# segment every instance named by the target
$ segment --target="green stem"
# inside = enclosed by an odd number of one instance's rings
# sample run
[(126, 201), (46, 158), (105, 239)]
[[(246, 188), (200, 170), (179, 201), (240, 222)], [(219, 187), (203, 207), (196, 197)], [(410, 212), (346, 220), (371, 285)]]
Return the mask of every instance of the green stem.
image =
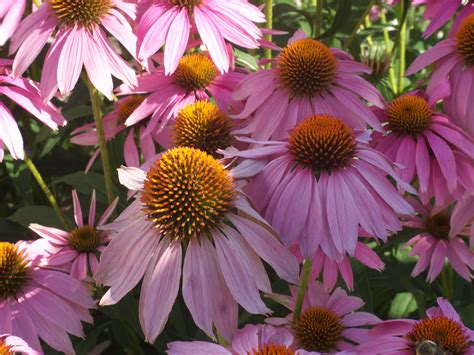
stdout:
[[(389, 79), (392, 90), (395, 94), (397, 91), (397, 87), (395, 77), (395, 73), (392, 61), (390, 59), (389, 74)], [(387, 29), (386, 26), (384, 26), (383, 33), (386, 49), (387, 54), (391, 57), (391, 46), (389, 34)], [(381, 7), (380, 15), (381, 23), (384, 25), (388, 24), (387, 23), (387, 21), (385, 13)]]
[(448, 271), (447, 272), (448, 266), (449, 265), (445, 265), (442, 270), (440, 276), (440, 280), (442, 291), (443, 294), (445, 298), (449, 300), (452, 299), (452, 290), (451, 286), (452, 284), (452, 280), (449, 280)]
[[(404, 87), (404, 78), (406, 62), (406, 40), (407, 24), (405, 20), (400, 31), (399, 44), (399, 61), (398, 84), (398, 94), (402, 94)], [(400, 3), (402, 7), (402, 14), (403, 12), (403, 1)]]
[[(271, 30), (273, 27), (273, 0), (265, 0), (265, 6), (264, 11), (266, 18), (266, 23), (265, 28)], [(264, 52), (264, 56), (267, 60), (272, 58), (272, 50), (268, 48), (265, 48)], [(265, 36), (265, 40), (272, 41), (272, 35), (269, 34)], [(271, 66), (267, 63), (267, 67)]]
[(110, 161), (108, 149), (103, 125), (101, 108), (102, 100), (100, 95), (87, 76), (85, 76), (85, 81), (88, 87), (90, 95), (93, 114), (96, 127), (97, 134), (99, 142), (99, 146), (104, 175), (106, 190), (109, 204), (112, 203), (115, 198), (113, 188), (112, 169)]
[(318, 38), (321, 34), (323, 15), (324, 0), (317, 0), (317, 3), (316, 2), (316, 0), (313, 0), (313, 4), (314, 2), (316, 6), (315, 25), (315, 37)]
[(301, 313), (304, 297), (305, 296), (312, 267), (312, 261), (310, 258), (306, 258), (303, 262), (303, 268), (301, 276), (300, 285), (298, 291), (293, 314), (293, 322), (295, 322), (299, 317)]
[(26, 152), (24, 154), (24, 160), (28, 168), (45, 194), (50, 203), (57, 215), (64, 227), (65, 227), (68, 231), (71, 227), (60, 208), (54, 195), (45, 182), (40, 173)]
[(372, 8), (375, 4), (377, 0), (371, 0), (368, 6), (361, 17), (360, 18), (357, 24), (350, 35), (344, 43), (343, 48), (344, 49), (345, 49), (349, 48), (355, 38), (358, 31), (364, 22), (366, 17), (369, 13)]

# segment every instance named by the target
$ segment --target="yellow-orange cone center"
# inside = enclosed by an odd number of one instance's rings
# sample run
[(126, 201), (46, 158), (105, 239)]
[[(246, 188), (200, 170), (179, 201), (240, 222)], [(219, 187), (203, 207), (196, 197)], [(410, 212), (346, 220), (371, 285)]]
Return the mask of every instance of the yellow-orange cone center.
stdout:
[(68, 26), (78, 25), (89, 28), (100, 23), (102, 19), (109, 11), (112, 8), (113, 4), (111, 0), (49, 0), (52, 9), (61, 23)]
[(207, 101), (198, 101), (183, 108), (179, 113), (173, 127), (173, 140), (174, 146), (189, 147), (199, 149), (215, 157), (217, 156), (217, 150), (229, 147), (234, 141), (231, 131), (233, 124), (230, 118), (226, 115), (215, 105)]
[(230, 175), (221, 163), (208, 154), (197, 149), (185, 147), (178, 147), (170, 150), (163, 154), (148, 171), (142, 194), (143, 211), (147, 214), (149, 219), (162, 234), (173, 239), (186, 240), (194, 236), (198, 236), (209, 231), (223, 222), (226, 214), (233, 206), (236, 193), (233, 181)]
[(410, 333), (405, 336), (410, 342), (413, 349), (418, 349), (422, 346), (434, 350), (438, 350), (432, 354), (445, 354), (458, 355), (467, 354), (469, 349), (469, 337), (458, 322), (442, 316), (429, 319), (425, 319), (420, 321), (414, 325)]
[(336, 71), (337, 61), (330, 49), (320, 42), (312, 39), (302, 39), (295, 41), (287, 46), (281, 53), (278, 58), (278, 72), (281, 85), (287, 89), (292, 96), (301, 97), (313, 97), (329, 88), (333, 81)]
[(20, 292), (29, 279), (27, 263), (24, 253), (19, 251), (18, 247), (11, 243), (7, 242), (0, 242), (0, 301), (7, 300), (10, 298), (15, 298)]
[(324, 307), (313, 307), (303, 312), (293, 325), (296, 337), (300, 345), (300, 347), (307, 351), (322, 352), (324, 353), (337, 351), (337, 344), (341, 339), (344, 328), (340, 317), (332, 311)]

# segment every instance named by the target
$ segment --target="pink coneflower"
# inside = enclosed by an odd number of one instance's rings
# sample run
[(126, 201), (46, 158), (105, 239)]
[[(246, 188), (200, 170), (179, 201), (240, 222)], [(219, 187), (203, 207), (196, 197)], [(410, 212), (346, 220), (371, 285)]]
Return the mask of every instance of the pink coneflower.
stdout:
[(81, 321), (92, 323), (92, 318), (88, 312), (89, 308), (94, 308), (95, 304), (85, 288), (79, 281), (64, 273), (40, 267), (38, 258), (34, 257), (35, 253), (34, 247), (23, 242), (15, 244), (0, 241), (0, 320), (0, 334), (11, 334), (22, 338), (35, 350), (42, 351), (38, 337), (54, 349), (71, 355), (74, 351), (68, 333), (78, 337), (84, 337)]
[(0, 102), (0, 163), (3, 159), (4, 155), (4, 146), (6, 146), (14, 159), (24, 159), (23, 140), (14, 116), (4, 102), (3, 95), (27, 111), (53, 130), (57, 130), (59, 125), (64, 126), (66, 122), (58, 109), (49, 103), (44, 103), (41, 98), (37, 85), (33, 81), (22, 78), (11, 79), (9, 67), (11, 61), (4, 59), (0, 59), (0, 96), (2, 99)]
[(474, 98), (474, 92), (470, 89), (474, 81), (474, 57), (472, 54), (474, 50), (472, 38), (474, 38), (474, 7), (469, 6), (462, 14), (457, 17), (453, 25), (448, 39), (441, 41), (418, 57), (407, 70), (407, 75), (410, 75), (426, 67), (431, 64), (435, 65), (429, 81), (427, 89), (428, 96), (431, 98), (432, 103), (444, 98), (445, 110), (455, 123), (474, 136), (474, 121), (472, 117), (469, 104)]
[(13, 64), (13, 73), (15, 77), (20, 76), (36, 58), (52, 34), (55, 33), (54, 39), (46, 56), (43, 68), (41, 82), (41, 91), (43, 98), (49, 100), (54, 96), (58, 89), (62, 95), (68, 95), (73, 89), (84, 67), (92, 84), (111, 101), (113, 88), (112, 75), (130, 85), (136, 85), (135, 73), (121, 57), (109, 42), (103, 28), (111, 34), (129, 51), (134, 55), (136, 47), (136, 38), (124, 13), (130, 15), (136, 5), (119, 0), (51, 0), (42, 4), (39, 10), (26, 17), (20, 24), (18, 29), (12, 37), (10, 49), (11, 53), (17, 52)]
[(246, 355), (250, 354), (259, 355), (271, 354), (278, 355), (302, 355), (308, 353), (299, 349), (295, 350), (293, 346), (294, 338), (292, 334), (287, 329), (274, 327), (270, 325), (256, 325), (248, 324), (242, 329), (236, 332), (232, 340), (230, 345), (226, 347), (212, 343), (200, 341), (184, 342), (180, 341), (169, 343), (167, 353), (170, 355), (186, 355), (190, 354), (199, 355), (207, 355), (211, 354), (218, 355)]
[[(156, 155), (156, 151), (154, 142), (157, 141), (156, 135), (152, 133), (145, 135), (143, 134), (146, 127), (146, 120), (141, 120), (139, 124), (130, 126), (123, 148), (123, 153), (126, 165), (136, 167), (140, 166), (139, 151), (142, 153), (145, 161), (152, 158)], [(106, 141), (114, 138), (121, 132), (127, 129), (125, 122), (130, 116), (144, 100), (146, 96), (140, 95), (129, 95), (118, 100), (114, 105), (114, 110), (103, 117), (103, 123)], [(95, 123), (89, 123), (78, 128), (71, 132), (72, 137), (70, 142), (84, 146), (98, 146), (99, 143)], [(99, 151), (98, 149), (91, 159), (86, 170), (88, 170), (97, 157)], [(137, 131), (139, 135), (139, 149), (136, 143), (135, 138)]]
[[(182, 289), (184, 300), (196, 324), (213, 338), (213, 323), (222, 336), (230, 339), (237, 325), (237, 303), (251, 313), (266, 313), (270, 311), (261, 300), (259, 291), (271, 292), (271, 287), (261, 259), (265, 260), (284, 279), (293, 282), (298, 281), (298, 264), (295, 257), (281, 244), (272, 228), (251, 208), (243, 194), (237, 189), (230, 174), (221, 163), (205, 152), (193, 148), (181, 147), (166, 151), (146, 171), (136, 168), (123, 168), (119, 170), (120, 181), (135, 194), (135, 201), (110, 225), (103, 228), (117, 232), (103, 253), (95, 277), (97, 281), (111, 287), (101, 300), (102, 305), (115, 304), (143, 278), (139, 310), (140, 321), (147, 342), (153, 342), (163, 329), (178, 293), (181, 274), (183, 279)], [(184, 256), (184, 267), (181, 271)]]
[(93, 191), (89, 210), (88, 221), (84, 224), (83, 214), (76, 191), (72, 191), (76, 227), (69, 232), (50, 227), (46, 227), (38, 224), (30, 224), (29, 228), (39, 235), (42, 239), (34, 242), (41, 246), (49, 255), (46, 256), (46, 265), (56, 267), (69, 272), (71, 276), (79, 280), (84, 280), (87, 276), (89, 271), (93, 274), (97, 270), (98, 260), (97, 255), (104, 250), (109, 240), (108, 234), (97, 229), (107, 222), (117, 204), (117, 199), (106, 209), (96, 225), (95, 226), (96, 204), (96, 199), (95, 190)]
[(209, 57), (201, 53), (195, 53), (186, 56), (181, 59), (177, 68), (173, 75), (165, 76), (163, 70), (159, 69), (154, 73), (145, 75), (138, 78), (138, 87), (131, 88), (124, 85), (120, 88), (119, 95), (142, 94), (150, 94), (128, 118), (125, 122), (126, 126), (133, 125), (151, 116), (143, 135), (161, 132), (168, 122), (172, 118), (185, 106), (199, 100), (204, 100), (212, 97), (220, 108), (225, 111), (239, 109), (238, 103), (231, 100), (231, 95), (236, 85), (243, 77), (243, 73), (231, 72), (223, 75), (218, 72), (214, 64)]
[[(311, 273), (311, 279), (317, 279), (322, 273), (322, 282), (325, 290), (329, 291), (333, 289), (340, 275), (346, 286), (350, 290), (354, 290), (354, 282), (351, 261), (348, 255), (342, 255), (341, 258), (333, 259), (325, 254), (321, 248), (319, 248), (313, 258), (313, 263)], [(368, 246), (362, 242), (358, 241), (355, 248), (353, 258), (365, 266), (378, 271), (382, 271), (385, 266), (383, 262), (377, 254)]]
[(383, 322), (372, 329), (369, 333), (372, 339), (359, 346), (359, 353), (397, 354), (404, 355), (427, 354), (445, 354), (466, 355), (474, 353), (474, 347), (472, 343), (474, 340), (474, 332), (465, 326), (462, 322), (459, 315), (449, 301), (440, 297), (437, 299), (438, 307), (429, 308), (426, 313), (427, 317), (419, 321), (408, 319), (389, 320)]
[[(296, 320), (292, 312), (286, 318), (269, 318), (265, 321), (272, 324), (285, 325), (291, 329), (295, 337), (295, 343), (296, 347), (312, 352), (321, 353), (355, 353), (357, 344), (361, 344), (369, 338), (368, 334), (369, 328), (359, 328), (377, 324), (382, 321), (373, 314), (365, 312), (354, 312), (365, 304), (363, 300), (357, 297), (347, 295), (345, 291), (340, 288), (335, 289), (332, 293), (325, 291), (323, 286), (317, 282), (313, 282), (308, 285), (308, 289), (303, 302), (301, 313)], [(293, 312), (295, 305), (297, 288), (291, 287), (292, 296), (274, 295), (275, 300), (281, 303)]]
[(5, 355), (23, 354), (26, 355), (39, 355), (42, 353), (33, 349), (22, 339), (16, 336), (5, 334), (0, 336), (0, 354)]
[(459, 198), (466, 191), (474, 190), (474, 168), (472, 161), (474, 154), (474, 144), (471, 138), (455, 125), (451, 121), (449, 117), (437, 112), (435, 108), (436, 101), (420, 92), (413, 92), (399, 97), (390, 103), (382, 110), (375, 110), (379, 118), (386, 128), (385, 134), (373, 133), (373, 146), (400, 166), (395, 170), (402, 180), (410, 184), (415, 177), (418, 177), (420, 196), (425, 204), (434, 196), (437, 205), (442, 206), (450, 201), (451, 197)]
[(276, 64), (274, 68), (259, 71), (246, 76), (237, 87), (233, 97), (237, 100), (245, 100), (245, 108), (235, 118), (246, 119), (245, 126), (240, 130), (241, 134), (249, 135), (256, 140), (261, 140), (286, 138), (290, 130), (299, 122), (312, 114), (329, 114), (340, 118), (352, 127), (358, 129), (365, 129), (368, 122), (376, 130), (382, 129), (374, 114), (360, 98), (361, 97), (383, 108), (383, 99), (374, 87), (357, 74), (362, 73), (370, 73), (371, 69), (352, 60), (348, 54), (338, 49), (330, 49), (322, 43), (306, 37), (298, 31), (293, 38), (276, 59)]
[[(226, 157), (240, 157), (255, 161), (255, 166), (245, 169), (256, 176), (250, 184), (250, 194), (269, 223), (277, 230), (288, 248), (297, 242), (304, 257), (313, 257), (319, 245), (325, 253), (334, 260), (346, 253), (354, 255), (357, 243), (359, 226), (371, 235), (386, 241), (388, 233), (402, 229), (397, 214), (411, 214), (413, 209), (398, 193), (388, 180), (387, 174), (411, 191), (414, 190), (398, 179), (391, 163), (382, 155), (367, 145), (367, 133), (357, 135), (341, 121), (329, 115), (316, 115), (307, 118), (295, 127), (287, 141), (265, 141), (265, 146), (238, 152), (228, 150), (224, 153)], [(236, 176), (245, 176), (236, 167)]]
[(226, 45), (226, 41), (230, 42), (245, 48), (259, 48), (259, 40), (263, 37), (261, 31), (253, 22), (265, 22), (265, 18), (262, 12), (255, 6), (251, 4), (246, 0), (229, 0), (225, 1), (211, 0), (155, 0), (142, 17), (139, 25), (138, 34), (140, 42), (138, 55), (139, 59), (147, 59), (157, 52), (162, 46), (166, 44), (164, 52), (164, 66), (166, 75), (172, 74), (176, 69), (190, 39), (191, 29), (195, 26), (214, 63), (221, 73), (225, 73), (229, 68), (232, 55), (231, 49)]
[(474, 217), (474, 213), (471, 208), (467, 208), (458, 204), (455, 208), (451, 217), (447, 211), (434, 211), (428, 206), (424, 206), (412, 198), (411, 203), (420, 216), (412, 216), (408, 218), (406, 224), (407, 226), (422, 230), (422, 232), (408, 241), (405, 246), (413, 246), (409, 256), (419, 256), (419, 259), (411, 275), (416, 277), (428, 268), (427, 281), (432, 282), (437, 278), (444, 266), (446, 260), (460, 276), (470, 282), (473, 277), (470, 270), (474, 269), (474, 254), (469, 248), (463, 239), (469, 236), (468, 225)]
[(2, 0), (0, 3), (0, 47), (4, 45), (7, 41), (13, 34), (17, 28), (20, 22), (25, 10), (26, 4), (26, 0)]

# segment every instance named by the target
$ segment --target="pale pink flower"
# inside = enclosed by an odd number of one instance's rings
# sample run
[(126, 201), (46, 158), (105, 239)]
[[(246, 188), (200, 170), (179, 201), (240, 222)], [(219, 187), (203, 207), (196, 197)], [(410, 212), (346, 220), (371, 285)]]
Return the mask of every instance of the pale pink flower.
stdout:
[(291, 313), (285, 318), (267, 318), (265, 322), (275, 325), (283, 325), (290, 328), (295, 337), (295, 347), (318, 353), (356, 353), (357, 344), (362, 344), (369, 339), (367, 326), (377, 324), (382, 321), (372, 313), (355, 311), (364, 306), (364, 301), (358, 297), (350, 296), (341, 288), (337, 288), (331, 293), (325, 290), (322, 284), (318, 282), (311, 282), (308, 286), (303, 302), (301, 313), (295, 321), (293, 313), (298, 291), (298, 287), (291, 287), (292, 296), (274, 295), (269, 296), (289, 309)]
[(83, 212), (75, 189), (72, 193), (73, 198), (74, 216), (76, 227), (69, 232), (52, 227), (48, 227), (37, 224), (30, 224), (29, 228), (40, 236), (40, 239), (32, 243), (36, 246), (45, 250), (45, 265), (67, 271), (70, 275), (79, 280), (84, 280), (87, 276), (89, 271), (93, 274), (97, 270), (98, 260), (97, 255), (104, 250), (109, 238), (107, 233), (97, 229), (107, 222), (116, 206), (118, 198), (106, 209), (96, 225), (95, 223), (96, 209), (96, 195), (94, 190), (92, 194), (87, 222), (84, 225)]
[(433, 354), (449, 354), (468, 355), (474, 353), (474, 331), (466, 327), (462, 322), (459, 315), (447, 299), (437, 298), (438, 307), (429, 308), (426, 312), (427, 317), (419, 321), (408, 319), (389, 320), (381, 323), (372, 329), (369, 333), (371, 339), (358, 347), (359, 353), (363, 354), (370, 353), (398, 355)]
[(444, 106), (447, 113), (454, 121), (457, 125), (461, 127), (472, 136), (474, 135), (474, 121), (472, 118), (470, 102), (474, 99), (474, 78), (474, 58), (472, 55), (474, 48), (471, 39), (474, 35), (474, 7), (468, 6), (456, 19), (451, 29), (448, 39), (438, 42), (436, 45), (417, 57), (407, 70), (407, 75), (410, 75), (432, 64), (435, 64), (427, 86), (427, 93), (430, 98), (430, 102), (434, 103), (441, 99), (444, 99)]
[(23, 140), (19, 128), (13, 115), (7, 106), (3, 97), (6, 97), (27, 111), (43, 123), (53, 130), (57, 130), (59, 125), (63, 127), (66, 123), (62, 115), (56, 107), (50, 103), (43, 103), (36, 83), (30, 80), (19, 77), (15, 79), (11, 78), (9, 68), (11, 61), (4, 59), (0, 59), (0, 97), (2, 98), (0, 102), (0, 162), (3, 161), (4, 153), (4, 146), (6, 146), (14, 159), (24, 159)]
[(25, 10), (26, 6), (26, 0), (2, 0), (0, 3), (0, 47), (4, 45), (7, 41), (13, 34), (17, 28), (20, 22)]
[(313, 354), (299, 349), (293, 350), (294, 337), (287, 329), (274, 327), (270, 325), (257, 325), (249, 324), (235, 333), (229, 346), (227, 347), (208, 342), (200, 341), (183, 342), (179, 341), (169, 343), (167, 353), (170, 355), (207, 355), (211, 354), (216, 355), (237, 355), (260, 354), (270, 354), (293, 355)]
[(255, 177), (248, 186), (248, 190), (259, 210), (270, 224), (277, 230), (288, 247), (298, 243), (302, 256), (313, 257), (319, 246), (333, 261), (345, 254), (354, 255), (357, 243), (359, 226), (371, 235), (385, 241), (390, 232), (399, 231), (402, 227), (396, 214), (411, 214), (413, 210), (392, 185), (386, 176), (392, 177), (410, 191), (415, 191), (398, 178), (390, 161), (367, 144), (368, 134), (364, 132), (357, 135), (346, 125), (336, 118), (328, 115), (309, 116), (293, 130), (288, 140), (260, 142), (266, 145), (243, 151), (225, 151), (225, 158), (238, 157), (253, 161), (235, 169), (234, 176), (242, 178)]
[(111, 287), (101, 300), (101, 305), (115, 304), (143, 279), (140, 296), (139, 317), (146, 341), (153, 342), (163, 329), (178, 293), (181, 276), (183, 280), (182, 289), (184, 300), (197, 326), (213, 338), (213, 326), (228, 340), (237, 328), (237, 303), (250, 313), (266, 313), (270, 312), (260, 297), (259, 291), (271, 292), (271, 286), (261, 259), (265, 260), (284, 279), (291, 282), (298, 282), (298, 264), (295, 257), (282, 245), (274, 231), (253, 209), (235, 185), (231, 174), (216, 160), (206, 153), (192, 148), (175, 148), (164, 153), (147, 167), (148, 172), (142, 169), (122, 167), (119, 171), (119, 179), (136, 198), (113, 223), (102, 228), (115, 232), (109, 245), (102, 254), (95, 278), (99, 282)]
[(111, 101), (113, 88), (112, 75), (132, 86), (136, 84), (135, 73), (121, 57), (110, 43), (103, 29), (107, 30), (115, 38), (131, 53), (135, 55), (136, 45), (136, 37), (133, 33), (132, 28), (124, 14), (132, 17), (136, 4), (126, 2), (122, 0), (102, 0), (95, 2), (76, 0), (68, 1), (52, 0), (43, 3), (39, 10), (31, 14), (22, 21), (11, 39), (10, 52), (16, 53), (13, 65), (13, 73), (15, 77), (20, 76), (34, 61), (53, 33), (54, 39), (45, 58), (41, 80), (41, 92), (44, 99), (49, 100), (56, 94), (57, 90), (63, 95), (68, 95), (74, 88), (84, 67), (92, 84)]
[(465, 192), (474, 190), (474, 144), (472, 138), (467, 135), (458, 127), (452, 123), (451, 118), (436, 111), (436, 100), (422, 92), (411, 92), (396, 99), (390, 103), (383, 109), (374, 110), (386, 129), (384, 135), (376, 132), (372, 135), (373, 139), (372, 146), (383, 153), (398, 165), (396, 171), (400, 179), (410, 184), (416, 177), (419, 184), (420, 197), (425, 205), (434, 195), (437, 206), (443, 206), (454, 198), (460, 198)]
[(141, 18), (138, 31), (139, 43), (138, 57), (143, 60), (150, 57), (166, 44), (164, 52), (164, 66), (166, 75), (172, 74), (176, 69), (190, 39), (191, 29), (196, 28), (213, 61), (221, 73), (227, 72), (233, 56), (231, 47), (226, 45), (226, 41), (245, 48), (258, 48), (262, 33), (253, 22), (264, 23), (265, 18), (262, 12), (255, 6), (251, 4), (246, 0), (228, 0), (224, 1), (214, 0), (155, 0)]
[(41, 351), (39, 337), (52, 348), (71, 355), (74, 351), (68, 333), (77, 337), (84, 337), (81, 321), (92, 323), (93, 320), (87, 309), (95, 308), (95, 303), (84, 286), (79, 281), (64, 273), (39, 266), (40, 260), (34, 246), (23, 242), (15, 244), (0, 241), (0, 334), (10, 334), (23, 338), (34, 350)]
[(16, 336), (8, 335), (9, 334), (4, 334), (0, 336), (0, 354), (4, 354), (6, 355), (10, 354), (12, 355), (16, 354), (33, 355), (39, 355), (42, 353), (33, 349), (22, 339)]
[[(152, 132), (149, 134), (144, 135), (147, 121), (143, 119), (135, 125), (130, 126), (123, 147), (123, 153), (126, 165), (137, 167), (140, 165), (139, 158), (139, 152), (142, 153), (145, 161), (152, 158), (156, 155), (156, 151), (154, 142), (158, 142), (157, 135)], [(122, 98), (114, 103), (114, 110), (103, 117), (103, 122), (105, 137), (107, 141), (114, 139), (120, 132), (127, 130), (125, 122), (128, 118), (144, 100), (146, 96), (140, 95), (130, 95)], [(84, 146), (98, 146), (99, 143), (95, 123), (93, 122), (77, 128), (71, 132), (72, 137), (70, 142)], [(91, 158), (86, 169), (87, 172), (97, 157), (100, 151), (98, 148)], [(138, 131), (139, 139), (139, 147), (136, 145), (135, 136)]]
[(469, 232), (468, 228), (474, 218), (474, 213), (473, 208), (460, 203), (456, 204), (451, 216), (447, 210), (441, 212), (433, 209), (429, 206), (424, 206), (413, 199), (409, 201), (418, 213), (418, 216), (412, 216), (407, 218), (405, 225), (422, 231), (407, 242), (405, 246), (411, 246), (410, 256), (418, 256), (419, 258), (411, 274), (415, 278), (428, 268), (427, 279), (428, 282), (432, 282), (438, 277), (444, 266), (446, 260), (461, 277), (470, 282), (473, 277), (471, 270), (474, 270), (474, 252), (470, 250), (464, 239), (467, 239)]
[(154, 73), (138, 77), (138, 86), (133, 88), (122, 85), (119, 90), (118, 95), (143, 94), (149, 94), (142, 103), (125, 121), (125, 126), (133, 125), (151, 116), (142, 137), (150, 134), (159, 134), (176, 114), (185, 106), (199, 100), (214, 99), (221, 110), (227, 113), (240, 108), (239, 103), (232, 100), (231, 95), (236, 85), (244, 77), (243, 73), (231, 71), (226, 74), (219, 74), (215, 66), (208, 56), (203, 53), (196, 53), (185, 56), (181, 59), (177, 69), (172, 76), (166, 76), (161, 68)]
[(338, 117), (354, 129), (365, 129), (368, 124), (378, 131), (382, 129), (375, 115), (361, 98), (383, 108), (383, 99), (379, 92), (369, 83), (360, 77), (360, 73), (370, 73), (371, 69), (364, 65), (356, 62), (346, 53), (338, 49), (330, 49), (320, 42), (307, 38), (303, 31), (298, 31), (276, 59), (274, 68), (259, 71), (246, 76), (238, 85), (233, 96), (235, 100), (245, 100), (245, 108), (233, 118), (245, 119), (240, 134), (247, 135), (257, 140), (277, 139), (286, 138), (293, 127), (311, 114), (329, 114)]

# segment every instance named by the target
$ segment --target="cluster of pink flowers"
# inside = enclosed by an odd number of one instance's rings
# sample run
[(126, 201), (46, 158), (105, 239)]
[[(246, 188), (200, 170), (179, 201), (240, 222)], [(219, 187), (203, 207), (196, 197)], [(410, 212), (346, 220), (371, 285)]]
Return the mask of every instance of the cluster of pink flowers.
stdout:
[[(209, 342), (173, 342), (168, 345), (168, 354), (220, 354), (419, 353), (420, 343), (434, 344), (441, 353), (472, 354), (473, 332), (465, 326), (449, 301), (439, 298), (438, 307), (427, 310), (427, 319), (383, 321), (373, 314), (359, 310), (365, 302), (338, 287), (339, 275), (349, 292), (355, 288), (351, 259), (380, 272), (385, 266), (373, 245), (386, 241), (405, 227), (416, 229), (418, 233), (404, 245), (417, 260), (412, 277), (425, 273), (428, 282), (435, 281), (447, 263), (461, 277), (471, 283), (474, 266), (474, 141), (474, 6), (457, 1), (413, 1), (426, 7), (425, 18), (430, 21), (424, 36), (430, 36), (457, 13), (448, 36), (413, 62), (407, 71), (410, 75), (434, 65), (422, 87), (388, 102), (364, 76), (372, 71), (343, 50), (327, 46), (297, 30), (283, 49), (266, 41), (258, 24), (266, 22), (262, 11), (247, 0), (46, 0), (22, 19), (27, 1), (3, 0), (0, 4), (0, 46), (7, 45), (11, 58), (0, 58), (0, 163), (4, 158), (4, 146), (13, 159), (25, 159), (22, 135), (8, 103), (17, 104), (54, 131), (67, 124), (60, 110), (50, 100), (63, 100), (73, 92), (80, 78), (109, 100), (120, 97), (102, 121), (106, 141), (127, 131), (123, 151), (125, 165), (116, 170), (118, 178), (128, 194), (127, 207), (116, 216), (117, 199), (97, 218), (95, 190), (86, 214), (76, 191), (72, 191), (75, 227), (63, 230), (34, 223), (29, 227), (39, 238), (32, 242), (0, 242), (0, 343), (0, 353), (41, 354), (41, 341), (66, 354), (75, 352), (69, 336), (84, 337), (82, 322), (92, 322), (91, 309), (116, 304), (140, 284), (139, 321), (147, 342), (153, 343), (164, 329), (177, 298), (181, 296), (196, 326), (220, 345)], [(253, 50), (268, 45), (278, 52), (265, 69), (252, 72), (235, 64), (233, 45)], [(250, 314), (270, 315), (269, 297), (289, 309), (285, 318), (267, 317), (264, 324), (239, 327), (239, 306)], [(91, 122), (72, 131), (71, 141), (78, 145), (96, 147), (99, 143), (97, 123)], [(23, 76), (47, 46), (39, 84)], [(290, 295), (273, 293), (270, 272), (290, 285)], [(85, 170), (90, 168), (101, 151), (97, 149)], [(114, 77), (122, 82), (114, 90)]]

